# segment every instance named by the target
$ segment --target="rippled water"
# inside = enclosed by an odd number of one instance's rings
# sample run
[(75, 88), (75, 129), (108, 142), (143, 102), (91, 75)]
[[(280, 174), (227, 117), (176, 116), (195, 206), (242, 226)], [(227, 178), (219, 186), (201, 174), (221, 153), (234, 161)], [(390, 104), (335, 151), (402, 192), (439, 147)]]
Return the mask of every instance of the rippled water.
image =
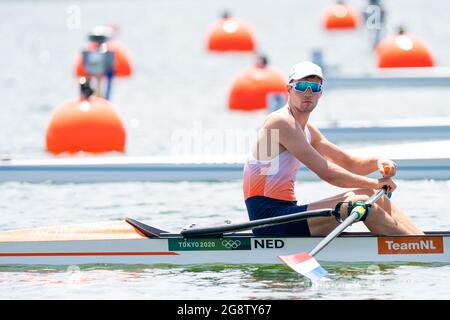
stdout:
[(448, 283), (450, 279), (450, 266), (434, 265), (419, 266), (409, 265), (403, 266), (381, 265), (324, 266), (330, 273), (326, 281), (313, 283), (283, 266), (245, 265), (241, 266), (229, 265), (212, 265), (197, 267), (158, 266), (154, 267), (113, 265), (106, 267), (99, 264), (80, 268), (73, 266), (66, 268), (41, 268), (1, 267), (0, 280), (1, 298), (16, 299), (203, 299), (340, 299), (448, 299)]
[[(77, 96), (77, 85), (72, 73), (74, 56), (84, 45), (86, 33), (93, 25), (115, 23), (121, 27), (119, 38), (133, 53), (136, 72), (132, 78), (114, 82), (112, 101), (119, 111), (127, 127), (127, 155), (156, 155), (173, 153), (171, 138), (176, 130), (200, 126), (204, 129), (233, 130), (258, 127), (265, 115), (264, 111), (248, 114), (227, 112), (226, 101), (231, 79), (243, 68), (253, 63), (253, 55), (211, 55), (204, 51), (204, 37), (207, 27), (217, 19), (222, 9), (226, 8), (253, 24), (257, 32), (259, 48), (268, 55), (273, 66), (286, 74), (293, 63), (309, 58), (312, 48), (322, 47), (329, 63), (352, 68), (373, 66), (375, 62), (363, 29), (353, 33), (327, 34), (320, 27), (320, 13), (331, 1), (298, 2), (293, 0), (264, 1), (174, 1), (48, 1), (42, 2), (10, 1), (0, 2), (0, 91), (2, 95), (0, 122), (0, 154), (18, 158), (50, 157), (43, 149), (46, 124), (52, 110), (62, 101)], [(318, 299), (450, 298), (450, 266), (432, 265), (364, 265), (328, 266), (333, 281), (314, 285), (282, 266), (198, 266), (194, 267), (144, 266), (93, 266), (53, 267), (0, 266), (0, 299), (70, 298), (185, 299), (219, 298), (224, 299)], [(235, 222), (246, 220), (240, 182), (214, 183), (182, 183), (60, 184), (0, 183), (0, 229), (5, 229), (122, 219), (127, 216), (142, 220), (157, 227), (177, 231), (191, 223), (206, 224), (230, 219)], [(312, 119), (323, 120), (391, 119), (405, 117), (450, 116), (450, 90), (444, 88), (378, 89), (347, 89), (326, 92)], [(389, 32), (402, 22), (431, 45), (439, 66), (450, 66), (450, 24), (448, 17), (450, 2), (440, 1), (423, 11), (423, 2), (402, 0), (386, 3), (389, 13)], [(393, 199), (423, 229), (449, 230), (450, 218), (446, 211), (450, 185), (449, 181), (400, 181)], [(309, 182), (299, 185), (298, 196), (300, 202), (308, 202), (332, 195), (339, 190), (322, 183)], [(81, 11), (80, 29), (67, 28), (68, 9), (74, 5)], [(352, 230), (363, 230), (363, 225), (355, 225)], [(362, 7), (361, 1), (351, 1), (357, 6)], [(206, 140), (204, 148), (211, 147)]]
[[(112, 299), (208, 299), (216, 297), (222, 299), (352, 299), (361, 298), (376, 299), (393, 298), (398, 299), (449, 298), (450, 265), (325, 265), (333, 280), (314, 284), (282, 266), (243, 266), (233, 265), (180, 267), (176, 266), (153, 266), (91, 265), (84, 266), (39, 267), (5, 266), (0, 267), (0, 298), (17, 298), (36, 299), (40, 298), (75, 299), (93, 298)], [(2, 218), (0, 229), (99, 221), (120, 220), (127, 216), (141, 220), (154, 226), (176, 232), (194, 222), (200, 225), (222, 222), (227, 219), (238, 222), (246, 219), (239, 182), (215, 183), (187, 183), (156, 183), (45, 185), (10, 183), (0, 184), (0, 193), (7, 202), (1, 204)], [(450, 218), (445, 212), (446, 200), (441, 194), (450, 194), (450, 183), (446, 181), (399, 181), (399, 187), (392, 199), (410, 215), (419, 227), (426, 230), (447, 230), (450, 223)], [(296, 193), (300, 202), (310, 202), (339, 192), (336, 188), (317, 182), (308, 182)], [(366, 230), (362, 224), (356, 224), (348, 230), (359, 231)], [(413, 202), (411, 197), (425, 200)]]

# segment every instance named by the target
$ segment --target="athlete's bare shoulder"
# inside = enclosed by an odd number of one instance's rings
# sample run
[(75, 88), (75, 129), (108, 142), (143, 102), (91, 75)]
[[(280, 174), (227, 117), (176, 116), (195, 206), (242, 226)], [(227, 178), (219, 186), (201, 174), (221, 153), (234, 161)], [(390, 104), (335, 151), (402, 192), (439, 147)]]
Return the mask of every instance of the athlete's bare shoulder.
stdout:
[(315, 137), (319, 139), (323, 138), (323, 136), (319, 129), (318, 130), (317, 126), (310, 122), (308, 122), (307, 125), (308, 128), (312, 137), (315, 138)]
[(268, 115), (264, 123), (263, 128), (282, 128), (287, 126), (290, 127), (295, 127), (295, 119), (291, 114), (284, 112), (272, 112), (272, 113)]
[(311, 139), (311, 145), (316, 146), (317, 146), (317, 143), (319, 143), (323, 141), (326, 141), (326, 138), (315, 125), (309, 122), (308, 123), (307, 125), (310, 133)]

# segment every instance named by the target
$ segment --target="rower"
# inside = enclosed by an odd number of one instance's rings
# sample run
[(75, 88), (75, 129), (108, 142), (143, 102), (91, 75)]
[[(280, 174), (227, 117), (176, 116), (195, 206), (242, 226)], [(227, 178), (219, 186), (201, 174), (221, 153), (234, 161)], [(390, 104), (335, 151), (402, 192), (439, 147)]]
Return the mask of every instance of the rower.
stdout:
[[(243, 187), (245, 202), (250, 220), (255, 220), (292, 214), (312, 210), (338, 207), (338, 219), (332, 216), (313, 218), (254, 230), (255, 235), (262, 236), (324, 236), (336, 228), (340, 221), (346, 218), (355, 205), (367, 200), (378, 190), (387, 185), (392, 192), (397, 186), (392, 179), (396, 173), (396, 163), (387, 159), (350, 154), (328, 140), (309, 120), (310, 115), (316, 107), (322, 95), (324, 77), (319, 66), (307, 60), (294, 65), (290, 72), (287, 86), (288, 96), (286, 105), (279, 110), (269, 114), (258, 133), (256, 143), (250, 152), (244, 167)], [(405, 235), (422, 233), (399, 208), (394, 205), (387, 197), (383, 196), (378, 202), (371, 207), (369, 216), (364, 216), (364, 223), (374, 235)], [(294, 191), (294, 185), (297, 172), (301, 164), (305, 165), (323, 180), (335, 186), (345, 188), (355, 188), (355, 190), (307, 204), (298, 205)], [(372, 172), (379, 171), (383, 177), (379, 179), (367, 177)]]

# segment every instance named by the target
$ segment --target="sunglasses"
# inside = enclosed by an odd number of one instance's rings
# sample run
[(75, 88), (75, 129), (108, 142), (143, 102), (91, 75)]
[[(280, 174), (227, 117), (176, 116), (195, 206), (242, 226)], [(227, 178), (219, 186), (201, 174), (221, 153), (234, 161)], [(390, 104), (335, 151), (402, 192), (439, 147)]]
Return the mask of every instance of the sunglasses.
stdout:
[(300, 82), (291, 83), (290, 86), (296, 91), (304, 93), (309, 87), (311, 91), (313, 93), (320, 93), (322, 90), (322, 84), (313, 82), (304, 81), (300, 81)]

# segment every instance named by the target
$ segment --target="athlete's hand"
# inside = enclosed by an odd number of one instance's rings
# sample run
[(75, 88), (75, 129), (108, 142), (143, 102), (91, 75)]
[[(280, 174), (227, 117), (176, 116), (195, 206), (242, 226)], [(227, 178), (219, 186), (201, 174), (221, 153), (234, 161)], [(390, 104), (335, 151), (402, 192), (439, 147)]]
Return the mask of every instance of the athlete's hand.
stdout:
[(393, 180), (389, 177), (385, 178), (382, 178), (378, 179), (378, 185), (377, 189), (380, 189), (384, 187), (385, 185), (389, 187), (388, 188), (387, 192), (393, 192), (397, 187), (397, 186)]
[(378, 169), (382, 176), (386, 178), (388, 178), (392, 177), (396, 175), (397, 167), (396, 163), (394, 161), (387, 159), (379, 159), (377, 162)]

